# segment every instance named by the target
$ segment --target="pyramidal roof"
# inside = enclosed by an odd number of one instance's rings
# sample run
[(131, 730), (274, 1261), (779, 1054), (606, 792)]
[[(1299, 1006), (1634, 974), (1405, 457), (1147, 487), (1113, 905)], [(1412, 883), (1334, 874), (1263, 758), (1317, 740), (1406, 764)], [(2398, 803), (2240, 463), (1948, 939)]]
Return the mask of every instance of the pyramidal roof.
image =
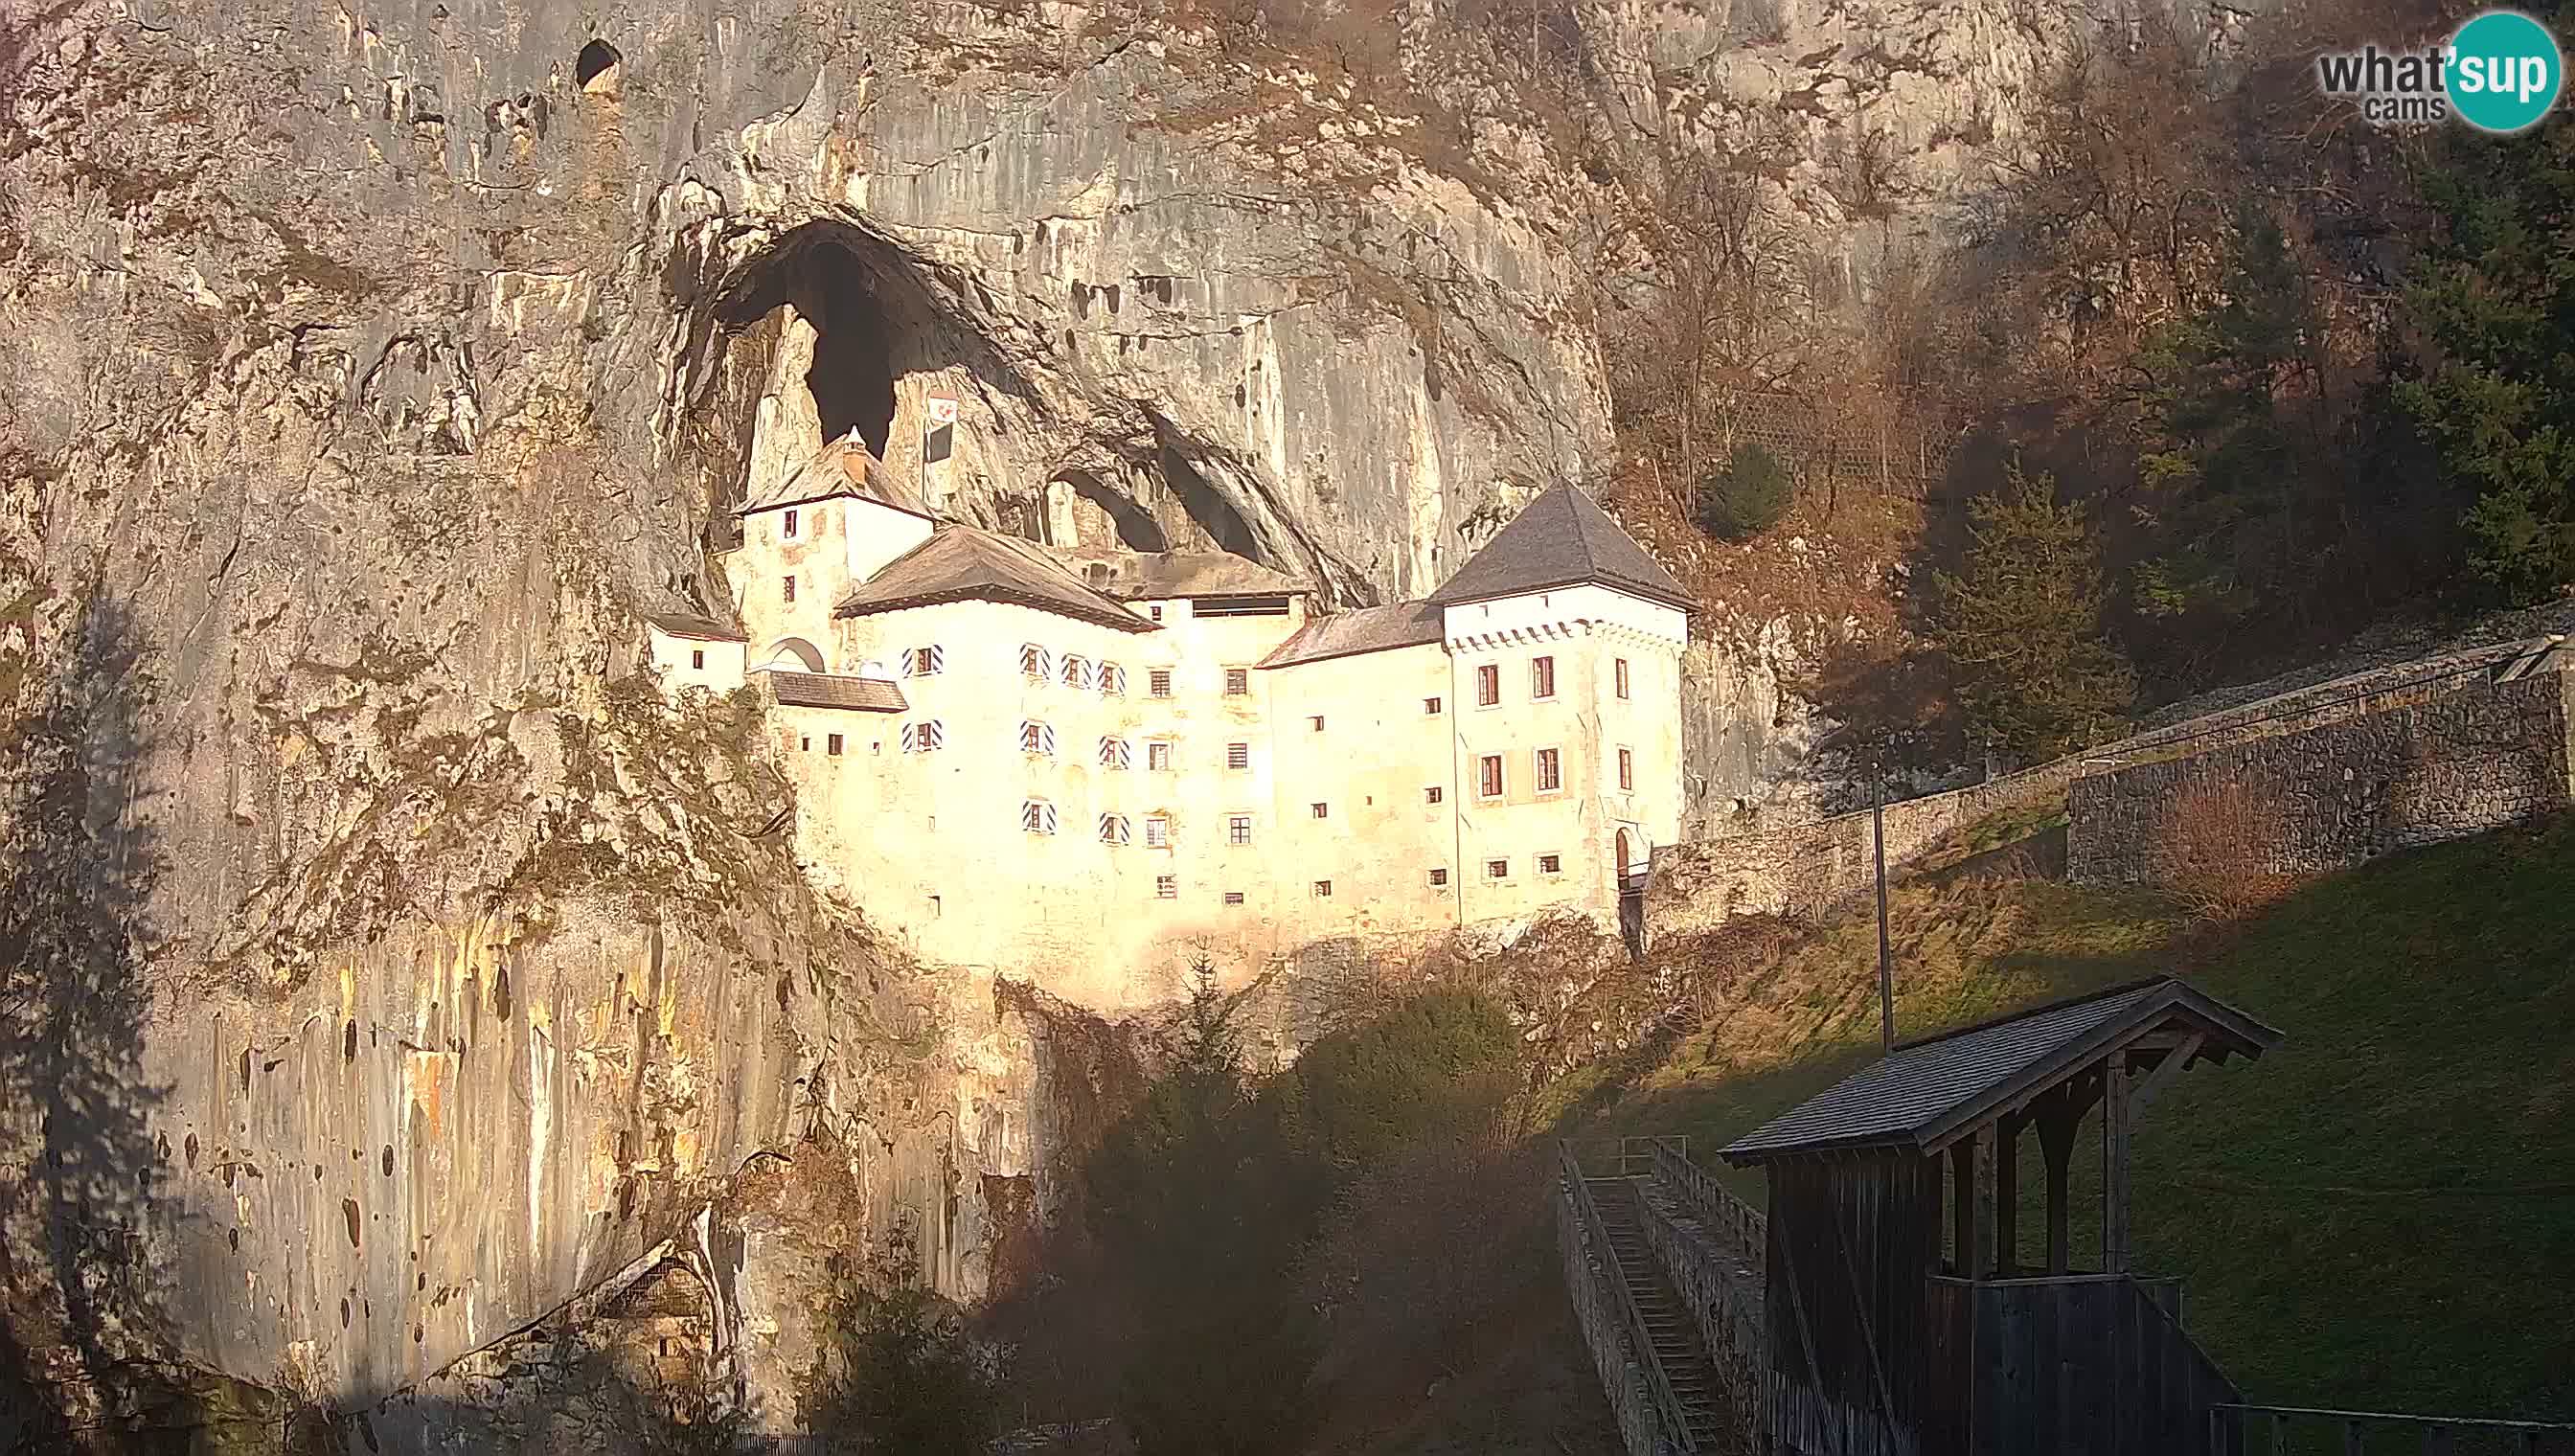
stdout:
[(1598, 584), (1687, 612), (1695, 607), (1682, 587), (1584, 493), (1564, 484), (1540, 494), (1427, 600), (1433, 606), (1452, 606), (1583, 584)]

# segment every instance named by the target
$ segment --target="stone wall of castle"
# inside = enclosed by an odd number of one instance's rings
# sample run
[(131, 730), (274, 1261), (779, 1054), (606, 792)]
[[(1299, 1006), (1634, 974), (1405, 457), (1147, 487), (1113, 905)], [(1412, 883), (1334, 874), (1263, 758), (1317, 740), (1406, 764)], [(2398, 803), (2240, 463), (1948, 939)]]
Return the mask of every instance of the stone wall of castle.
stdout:
[(2202, 753), (2121, 767), (2076, 779), (2069, 787), (2069, 875), (2086, 883), (2152, 883), (2165, 869), (2175, 819), (2219, 788), (2233, 788), (2242, 820), (2264, 836), (2256, 845), (2257, 859), (2276, 872), (2311, 872), (2346, 867), (2390, 850), (2464, 837), (2569, 806), (2574, 678), (2561, 670), (2499, 686), (2482, 677), (2465, 678), (2375, 711), (2294, 731), (2227, 744)]
[[(1656, 848), (1646, 898), (1646, 932), (1649, 943), (1664, 936), (1706, 931), (1742, 915), (1774, 915), (1795, 919), (1815, 918), (1872, 891), (1874, 879), (1872, 812), (1863, 810), (1803, 823), (1720, 838), (1690, 841)], [(1890, 874), (1917, 859), (1952, 832), (2007, 809), (2033, 808), (2060, 797), (2081, 766), (2080, 759), (2066, 759), (1959, 789), (1888, 803), (1884, 808), (1885, 857)]]

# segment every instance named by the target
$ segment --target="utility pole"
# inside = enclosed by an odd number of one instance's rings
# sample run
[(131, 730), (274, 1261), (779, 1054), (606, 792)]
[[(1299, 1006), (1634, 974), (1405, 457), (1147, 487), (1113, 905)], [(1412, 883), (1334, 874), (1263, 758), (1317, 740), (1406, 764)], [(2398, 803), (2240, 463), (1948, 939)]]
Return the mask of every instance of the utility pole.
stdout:
[(1878, 978), (1881, 1008), (1882, 1048), (1891, 1054), (1895, 1041), (1891, 983), (1891, 945), (1888, 928), (1888, 908), (1885, 871), (1883, 819), (1885, 777), (1883, 759), (1876, 765), (1873, 799), (1873, 822), (1878, 943)]

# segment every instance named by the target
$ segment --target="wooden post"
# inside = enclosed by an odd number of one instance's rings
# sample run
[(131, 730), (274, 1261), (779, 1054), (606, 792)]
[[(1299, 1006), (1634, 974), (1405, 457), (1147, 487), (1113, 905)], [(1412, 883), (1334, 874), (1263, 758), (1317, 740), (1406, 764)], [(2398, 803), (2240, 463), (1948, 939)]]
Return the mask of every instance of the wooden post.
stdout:
[(2022, 1118), (2016, 1114), (2006, 1116), (2000, 1121), (1995, 1149), (1994, 1172), (1994, 1265), (1999, 1277), (2012, 1277), (2017, 1269), (2017, 1146), (2022, 1128)]
[(1992, 1277), (1996, 1272), (1995, 1243), (1991, 1231), (2001, 1227), (1996, 1208), (1997, 1127), (1988, 1124), (1972, 1136), (1977, 1213), (1975, 1250), (1978, 1262), (1974, 1277)]
[(2103, 1272), (2126, 1273), (2129, 1266), (2129, 1105), (2126, 1049), (2122, 1048), (2110, 1054), (2105, 1063), (2102, 1103)]
[(1957, 1278), (1976, 1278), (1977, 1244), (1975, 1233), (1975, 1143), (1973, 1138), (1953, 1143), (1950, 1149), (1953, 1219), (1952, 1267)]
[(2072, 1145), (2079, 1125), (2082, 1102), (2070, 1084), (2048, 1095), (2037, 1107), (2038, 1134), (2043, 1156), (2046, 1197), (2046, 1272), (2060, 1276), (2070, 1271), (2069, 1204), (2068, 1186)]

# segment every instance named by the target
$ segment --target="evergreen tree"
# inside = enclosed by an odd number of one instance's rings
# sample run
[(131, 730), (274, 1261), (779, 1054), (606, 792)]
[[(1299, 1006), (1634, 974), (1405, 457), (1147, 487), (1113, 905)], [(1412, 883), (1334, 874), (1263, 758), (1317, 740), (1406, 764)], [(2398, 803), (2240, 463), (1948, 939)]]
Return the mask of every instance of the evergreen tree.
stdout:
[(2144, 402), (2151, 447), (2138, 458), (2145, 503), (2139, 513), (2153, 550), (2130, 574), (2131, 603), (2137, 615), (2157, 624), (2155, 642), (2203, 641), (2259, 619), (2304, 582), (2289, 524), (2303, 467), (2296, 440), (2279, 419), (2277, 392), (2293, 378), (2313, 375), (2312, 345), (2316, 330), (2308, 284), (2275, 221), (2249, 210), (2238, 216), (2234, 254), (2224, 285), (2225, 302), (2166, 328), (2142, 348), (2136, 363), (2149, 379)]
[(1698, 505), (1699, 524), (1710, 533), (1728, 541), (1740, 541), (1767, 531), (1783, 520), (1794, 501), (1793, 485), (1785, 467), (1764, 447), (1748, 443), (1735, 447), (1725, 465), (1710, 473), (1700, 482)]
[(2497, 138), (2448, 127), (2420, 184), (2443, 224), (2420, 258), (2407, 299), (2409, 316), (2431, 347), (2433, 358), (2420, 377), (2399, 385), (2398, 399), (2438, 451), (2444, 477), (2474, 500), (2465, 517), (2470, 563), (2482, 597), (2499, 605), (2523, 605), (2550, 598), (2575, 583), (2575, 129), (2562, 108), (2531, 133)]
[(2078, 511), (2056, 504), (2052, 477), (2027, 477), (2013, 464), (2003, 490), (1970, 503), (1972, 541), (1962, 578), (1938, 574), (1938, 634), (1960, 673), (1959, 698), (1969, 718), (1993, 744), (2024, 758), (2054, 757), (2096, 739), (2118, 725), (2135, 695), (2134, 675), (2101, 634), (2100, 554)]

